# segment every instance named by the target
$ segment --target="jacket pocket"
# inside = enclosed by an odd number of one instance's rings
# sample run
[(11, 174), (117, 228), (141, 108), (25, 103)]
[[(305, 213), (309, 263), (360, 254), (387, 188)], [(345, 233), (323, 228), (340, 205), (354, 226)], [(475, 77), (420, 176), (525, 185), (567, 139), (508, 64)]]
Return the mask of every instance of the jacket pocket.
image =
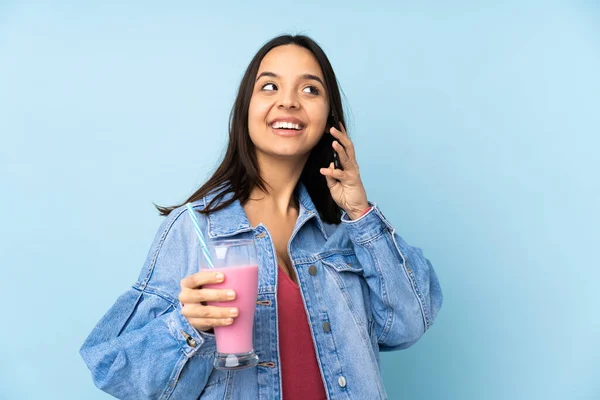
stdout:
[(338, 272), (350, 272), (358, 274), (362, 274), (363, 269), (358, 261), (357, 257), (353, 254), (335, 254), (322, 258), (321, 261), (326, 265), (332, 268)]
[(335, 254), (321, 259), (325, 269), (333, 279), (337, 286), (357, 323), (362, 326), (365, 331), (368, 329), (368, 325), (370, 309), (368, 286), (363, 276), (363, 268), (354, 254)]

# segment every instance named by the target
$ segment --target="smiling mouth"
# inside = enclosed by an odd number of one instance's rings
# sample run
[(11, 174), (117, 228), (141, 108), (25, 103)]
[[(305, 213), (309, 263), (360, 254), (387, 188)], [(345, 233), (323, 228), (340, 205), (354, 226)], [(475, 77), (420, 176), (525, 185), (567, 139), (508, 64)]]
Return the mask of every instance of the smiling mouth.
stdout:
[(292, 137), (301, 135), (304, 131), (306, 127), (301, 121), (296, 119), (297, 120), (277, 120), (267, 125), (272, 129), (272, 130), (275, 135), (279, 136), (288, 137)]
[(274, 129), (283, 130), (291, 130), (300, 131), (304, 129), (304, 125), (288, 122), (275, 122), (271, 124), (270, 123), (270, 127)]
[(271, 130), (277, 135), (280, 136), (284, 136), (288, 137), (293, 136), (297, 136), (303, 133), (304, 129), (304, 127), (299, 128), (301, 129), (296, 129), (295, 127), (289, 128), (274, 128), (273, 125), (270, 125)]

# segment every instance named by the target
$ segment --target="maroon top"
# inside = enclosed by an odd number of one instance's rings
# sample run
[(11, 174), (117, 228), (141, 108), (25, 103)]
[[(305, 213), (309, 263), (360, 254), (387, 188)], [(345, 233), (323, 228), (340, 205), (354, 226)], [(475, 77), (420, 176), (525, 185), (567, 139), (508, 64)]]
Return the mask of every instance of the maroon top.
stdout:
[(279, 330), (279, 345), (281, 364), (283, 399), (288, 400), (323, 400), (327, 399), (316, 356), (314, 346), (307, 317), (298, 285), (279, 267), (278, 272), (278, 290), (277, 294)]

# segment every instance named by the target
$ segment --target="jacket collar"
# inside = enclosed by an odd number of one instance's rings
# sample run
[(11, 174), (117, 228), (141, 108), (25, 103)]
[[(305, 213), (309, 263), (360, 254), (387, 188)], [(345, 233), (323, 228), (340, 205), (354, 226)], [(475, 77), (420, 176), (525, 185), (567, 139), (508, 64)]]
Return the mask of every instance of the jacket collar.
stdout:
[[(210, 238), (226, 237), (235, 235), (242, 232), (251, 231), (253, 228), (250, 223), (240, 202), (236, 200), (226, 207), (222, 209), (208, 214), (208, 233)], [(327, 240), (327, 235), (320, 217), (313, 202), (307, 190), (303, 184), (299, 182), (296, 188), (295, 192), (299, 205), (299, 216), (296, 224), (295, 231), (297, 231), (305, 222), (311, 218), (315, 218), (318, 228)], [(205, 209), (218, 192), (207, 195), (203, 200)], [(232, 198), (233, 193), (228, 193), (216, 204), (220, 204)]]

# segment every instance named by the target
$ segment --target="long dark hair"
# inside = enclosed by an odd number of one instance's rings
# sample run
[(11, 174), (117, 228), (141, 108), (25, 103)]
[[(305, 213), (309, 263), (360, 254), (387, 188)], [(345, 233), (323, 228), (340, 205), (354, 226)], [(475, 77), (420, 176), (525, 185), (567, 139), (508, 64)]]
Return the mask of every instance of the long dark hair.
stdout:
[[(328, 166), (332, 160), (333, 151), (331, 146), (333, 139), (328, 128), (341, 122), (346, 126), (337, 78), (325, 53), (315, 41), (304, 35), (283, 35), (274, 38), (261, 47), (248, 66), (241, 81), (236, 99), (229, 117), (229, 143), (223, 160), (210, 179), (182, 204), (170, 207), (155, 206), (164, 217), (175, 209), (189, 202), (196, 201), (215, 191), (216, 195), (201, 213), (207, 214), (224, 208), (237, 200), (244, 204), (248, 201), (252, 188), (257, 187), (266, 193), (267, 185), (260, 175), (254, 145), (249, 137), (248, 120), (249, 105), (254, 88), (254, 83), (261, 61), (268, 52), (277, 46), (295, 44), (308, 50), (314, 55), (322, 70), (331, 108), (325, 134), (310, 153), (301, 175), (300, 180), (305, 186), (323, 221), (336, 224), (340, 224), (341, 210), (332, 198), (324, 176), (320, 174), (319, 169)], [(233, 193), (230, 199), (220, 202), (227, 193)]]

